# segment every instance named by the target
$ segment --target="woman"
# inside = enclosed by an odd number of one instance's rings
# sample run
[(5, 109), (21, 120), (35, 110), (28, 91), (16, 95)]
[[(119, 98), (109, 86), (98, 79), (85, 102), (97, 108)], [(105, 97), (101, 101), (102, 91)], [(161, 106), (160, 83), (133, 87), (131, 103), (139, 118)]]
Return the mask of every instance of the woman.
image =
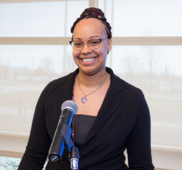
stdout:
[[(41, 170), (46, 159), (48, 152), (61, 112), (60, 107), (64, 101), (72, 99), (78, 104), (78, 111), (74, 118), (72, 126), (73, 131), (72, 136), (75, 146), (79, 147), (80, 157), (79, 166), (80, 170), (127, 170), (128, 168), (125, 164), (125, 157), (123, 153), (127, 147), (129, 165), (129, 169), (146, 170), (154, 170), (151, 157), (150, 138), (150, 117), (147, 105), (141, 90), (127, 83), (116, 76), (111, 69), (105, 67), (107, 55), (111, 49), (111, 28), (102, 11), (96, 8), (87, 8), (75, 22), (70, 30), (73, 34), (71, 43), (73, 47), (73, 58), (78, 67), (76, 71), (66, 76), (49, 83), (42, 93), (37, 104), (33, 121), (30, 137), (26, 150), (19, 168), (19, 170)], [(68, 152), (64, 151), (63, 157), (59, 164), (54, 164), (49, 161), (45, 170), (69, 170), (70, 166)]]

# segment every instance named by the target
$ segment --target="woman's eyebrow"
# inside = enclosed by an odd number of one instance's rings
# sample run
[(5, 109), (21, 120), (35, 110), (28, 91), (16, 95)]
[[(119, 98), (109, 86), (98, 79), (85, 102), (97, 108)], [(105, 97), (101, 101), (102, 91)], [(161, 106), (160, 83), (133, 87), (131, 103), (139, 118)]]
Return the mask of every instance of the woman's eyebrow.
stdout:
[(91, 36), (88, 38), (94, 38), (99, 37), (100, 39), (100, 36)]
[(73, 40), (75, 39), (82, 40), (80, 38), (73, 38)]
[[(91, 36), (88, 38), (102, 38), (99, 36)], [(73, 40), (77, 39), (78, 40), (82, 40), (79, 38), (74, 38)]]

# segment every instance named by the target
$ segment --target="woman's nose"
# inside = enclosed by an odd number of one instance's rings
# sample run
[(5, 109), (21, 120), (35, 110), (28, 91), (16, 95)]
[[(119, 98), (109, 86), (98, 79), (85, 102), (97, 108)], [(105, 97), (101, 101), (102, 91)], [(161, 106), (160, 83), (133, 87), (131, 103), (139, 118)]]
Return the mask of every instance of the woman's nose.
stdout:
[(87, 43), (85, 43), (84, 42), (83, 47), (81, 51), (83, 53), (89, 53), (93, 51), (89, 48), (89, 47)]

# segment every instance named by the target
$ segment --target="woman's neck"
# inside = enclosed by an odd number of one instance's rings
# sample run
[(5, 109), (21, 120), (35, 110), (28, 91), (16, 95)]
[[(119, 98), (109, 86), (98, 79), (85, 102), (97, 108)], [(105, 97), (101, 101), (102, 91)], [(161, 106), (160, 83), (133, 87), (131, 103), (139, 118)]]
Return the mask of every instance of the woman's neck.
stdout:
[(88, 75), (84, 73), (81, 71), (80, 71), (78, 75), (79, 81), (79, 83), (83, 86), (92, 87), (96, 87), (102, 83), (106, 78), (107, 74), (106, 75), (106, 70), (103, 70), (93, 75)]

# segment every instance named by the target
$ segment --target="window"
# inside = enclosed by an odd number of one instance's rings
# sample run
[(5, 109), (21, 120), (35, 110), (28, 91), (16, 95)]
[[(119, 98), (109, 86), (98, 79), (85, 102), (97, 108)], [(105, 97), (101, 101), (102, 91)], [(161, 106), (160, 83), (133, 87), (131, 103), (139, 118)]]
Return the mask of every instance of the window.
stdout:
[(177, 170), (181, 167), (182, 151), (182, 66), (182, 25), (181, 21), (182, 15), (182, 0), (155, 0), (151, 1), (141, 0), (64, 0), (51, 1), (37, 0), (29, 1), (9, 0), (8, 2), (4, 0), (0, 0), (0, 88), (0, 154), (4, 156), (21, 157), (27, 143), (28, 138), (35, 106), (39, 95), (47, 83), (52, 80), (67, 74), (77, 68), (72, 59), (72, 50), (69, 44), (71, 37), (70, 29), (72, 24), (85, 8), (94, 6), (102, 9), (111, 25), (113, 34), (113, 46), (111, 51), (108, 56), (106, 65), (112, 68), (117, 75), (126, 81), (142, 89), (144, 93), (151, 112), (152, 152), (154, 165), (159, 168), (173, 169)]

